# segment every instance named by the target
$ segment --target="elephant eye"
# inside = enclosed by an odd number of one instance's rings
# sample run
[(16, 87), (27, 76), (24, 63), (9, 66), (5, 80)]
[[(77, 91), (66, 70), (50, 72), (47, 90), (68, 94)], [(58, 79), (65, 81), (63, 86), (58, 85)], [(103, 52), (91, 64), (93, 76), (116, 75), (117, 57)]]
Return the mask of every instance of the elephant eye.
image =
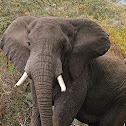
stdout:
[(65, 47), (65, 44), (64, 43), (61, 47), (62, 51)]
[(61, 46), (61, 50), (65, 53), (67, 53), (69, 50), (69, 45), (66, 43), (65, 43)]
[(30, 40), (27, 41), (28, 46), (30, 46)]

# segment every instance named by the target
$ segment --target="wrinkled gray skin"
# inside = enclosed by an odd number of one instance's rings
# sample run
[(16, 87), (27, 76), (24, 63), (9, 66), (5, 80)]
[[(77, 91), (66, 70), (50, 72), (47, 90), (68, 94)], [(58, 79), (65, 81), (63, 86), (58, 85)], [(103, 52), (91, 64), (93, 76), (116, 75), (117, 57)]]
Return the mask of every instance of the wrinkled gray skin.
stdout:
[(85, 123), (89, 124), (89, 126), (123, 126), (123, 125), (126, 121), (126, 66), (123, 61), (116, 57), (108, 53), (105, 54), (105, 55), (92, 60), (88, 66), (90, 68), (90, 72), (91, 82), (92, 83), (88, 84), (93, 86), (89, 86), (88, 89), (86, 97), (84, 102), (76, 117), (79, 120)]
[[(2, 38), (0, 43), (0, 47), (4, 52), (6, 56), (10, 59), (17, 69), (22, 73), (26, 71), (32, 80), (32, 98), (33, 102), (32, 113), (32, 119), (31, 126), (69, 126), (75, 117), (81, 121), (90, 124), (90, 126), (121, 126), (123, 123), (126, 116), (125, 103), (126, 99), (125, 82), (126, 71), (125, 66), (118, 59), (111, 55), (106, 53), (110, 47), (110, 42), (107, 34), (99, 25), (92, 21), (87, 19), (73, 19), (51, 18), (20, 17), (15, 20), (8, 28), (5, 32)], [(66, 92), (62, 93), (56, 79), (59, 74), (62, 74), (67, 88)], [(54, 106), (54, 112), (52, 112), (52, 103)], [(106, 55), (102, 56), (104, 54)]]

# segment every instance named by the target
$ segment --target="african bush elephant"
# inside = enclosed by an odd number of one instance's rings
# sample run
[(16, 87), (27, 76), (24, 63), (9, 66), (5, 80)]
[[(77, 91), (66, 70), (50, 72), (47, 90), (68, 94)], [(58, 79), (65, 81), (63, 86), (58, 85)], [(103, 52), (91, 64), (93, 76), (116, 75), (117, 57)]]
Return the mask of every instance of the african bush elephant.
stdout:
[[(33, 102), (32, 113), (32, 126), (69, 126), (75, 117), (81, 121), (88, 123), (95, 126), (120, 126), (124, 120), (125, 115), (125, 103), (126, 99), (125, 86), (124, 87), (125, 82), (124, 79), (126, 74), (125, 66), (123, 65), (115, 58), (109, 54), (105, 54), (110, 47), (110, 42), (108, 34), (96, 23), (88, 19), (67, 19), (50, 17), (46, 18), (26, 17), (18, 17), (8, 28), (3, 35), (0, 43), (0, 47), (4, 52), (6, 56), (10, 59), (15, 66), (25, 77), (29, 76), (32, 80), (32, 98)], [(60, 77), (61, 79), (58, 79), (60, 85), (66, 83), (66, 92), (61, 92), (56, 78)], [(54, 106), (54, 112), (52, 112), (52, 103)], [(65, 86), (63, 86), (62, 90), (65, 90)], [(114, 120), (118, 118), (118, 121)], [(64, 78), (62, 79), (61, 74)], [(118, 67), (122, 65), (123, 67)]]

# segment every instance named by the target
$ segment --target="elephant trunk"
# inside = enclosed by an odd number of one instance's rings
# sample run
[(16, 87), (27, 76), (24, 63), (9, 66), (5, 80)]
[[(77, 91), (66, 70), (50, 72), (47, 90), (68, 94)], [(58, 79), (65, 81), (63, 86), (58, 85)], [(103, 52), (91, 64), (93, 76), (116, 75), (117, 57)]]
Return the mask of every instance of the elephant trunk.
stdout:
[(33, 75), (31, 75), (34, 82), (35, 87), (36, 91), (38, 105), (40, 116), (42, 126), (50, 126), (54, 125), (52, 123), (52, 118), (53, 114), (52, 109), (52, 86), (55, 75), (54, 72), (55, 67), (53, 63), (48, 60), (51, 59), (51, 56), (41, 56), (38, 58), (43, 60), (38, 62), (37, 62), (32, 70), (34, 71), (30, 73)]

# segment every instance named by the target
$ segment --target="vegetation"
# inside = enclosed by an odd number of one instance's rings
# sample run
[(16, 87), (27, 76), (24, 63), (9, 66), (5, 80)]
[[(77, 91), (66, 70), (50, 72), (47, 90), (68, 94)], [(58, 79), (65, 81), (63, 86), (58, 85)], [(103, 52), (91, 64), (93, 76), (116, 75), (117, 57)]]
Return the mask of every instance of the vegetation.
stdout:
[[(0, 0), (0, 37), (1, 37), (3, 33), (11, 22), (17, 17), (26, 15), (27, 17), (28, 15), (40, 17), (45, 16), (43, 17), (50, 16), (55, 16), (67, 18), (88, 18), (100, 24), (106, 31), (110, 36), (111, 42), (111, 47), (110, 52), (118, 56), (123, 59), (126, 58), (126, 5), (118, 4), (105, 0), (51, 0)], [(32, 106), (30, 94), (30, 80), (27, 80), (23, 86), (16, 90), (13, 87), (21, 75), (16, 71), (14, 66), (6, 58), (1, 50), (0, 51), (0, 105), (0, 125), (5, 126), (29, 126), (30, 124), (31, 108)], [(76, 120), (75, 122), (74, 120), (74, 125), (79, 125), (77, 126), (85, 125), (83, 124), (82, 124)]]
[[(111, 0), (109, 1), (117, 3), (122, 1), (123, 0)], [(126, 0), (123, 1), (125, 2), (126, 2)]]

